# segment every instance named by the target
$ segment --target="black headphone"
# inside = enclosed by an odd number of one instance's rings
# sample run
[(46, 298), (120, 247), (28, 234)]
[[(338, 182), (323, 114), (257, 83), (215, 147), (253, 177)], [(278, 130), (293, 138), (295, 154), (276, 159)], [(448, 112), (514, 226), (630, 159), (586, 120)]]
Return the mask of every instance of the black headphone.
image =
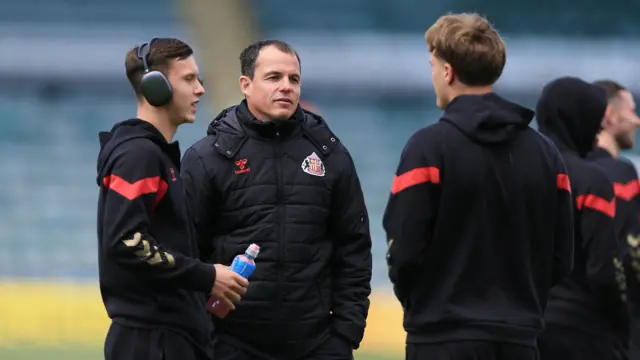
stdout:
[(148, 59), (152, 43), (158, 38), (153, 38), (147, 43), (142, 44), (138, 47), (137, 56), (142, 61), (144, 68), (144, 73), (141, 80), (141, 90), (144, 97), (152, 106), (159, 107), (166, 105), (171, 102), (173, 93), (171, 85), (167, 78), (158, 70), (150, 71), (149, 68)]

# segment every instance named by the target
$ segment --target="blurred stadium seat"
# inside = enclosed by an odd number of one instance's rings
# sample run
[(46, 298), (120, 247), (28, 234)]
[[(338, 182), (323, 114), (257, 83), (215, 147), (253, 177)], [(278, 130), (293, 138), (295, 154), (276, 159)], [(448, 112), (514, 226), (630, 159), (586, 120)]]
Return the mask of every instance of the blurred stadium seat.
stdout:
[(6, 1), (0, 2), (0, 22), (14, 23), (18, 22), (46, 24), (58, 24), (64, 26), (81, 26), (86, 25), (111, 27), (128, 24), (133, 26), (165, 24), (170, 25), (174, 24), (175, 17), (173, 3), (169, 0), (138, 0), (134, 1), (120, 0), (101, 1), (91, 0), (24, 0), (22, 1)]
[(608, 1), (606, 10), (607, 18), (594, 16), (598, 11), (602, 11), (602, 3), (597, 0), (566, 0), (561, 2), (545, 1), (543, 6), (536, 1), (514, 2), (507, 0), (495, 0), (487, 3), (475, 0), (446, 0), (434, 1), (396, 0), (353, 0), (349, 1), (333, 0), (318, 1), (310, 0), (301, 0), (294, 2), (283, 0), (253, 0), (253, 4), (265, 31), (274, 31), (295, 29), (299, 31), (363, 32), (370, 31), (381, 33), (414, 32), (419, 35), (425, 31), (426, 27), (441, 15), (448, 12), (480, 12), (496, 24), (499, 30), (508, 34), (563, 35), (583, 36), (587, 35), (608, 36), (631, 36), (640, 34), (640, 25), (637, 21), (637, 15), (640, 11), (640, 4), (619, 0)]

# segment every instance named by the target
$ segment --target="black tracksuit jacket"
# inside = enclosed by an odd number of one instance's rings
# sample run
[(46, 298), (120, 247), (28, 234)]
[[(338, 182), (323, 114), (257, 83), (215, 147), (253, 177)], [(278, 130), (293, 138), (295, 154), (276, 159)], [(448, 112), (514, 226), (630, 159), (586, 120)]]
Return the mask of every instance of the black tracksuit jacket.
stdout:
[(606, 149), (598, 148), (589, 154), (588, 158), (603, 168), (612, 182), (616, 199), (616, 210), (615, 219), (618, 243), (619, 258), (623, 260), (625, 280), (627, 291), (627, 302), (630, 312), (630, 341), (634, 343), (636, 349), (640, 349), (640, 235), (640, 184), (635, 166), (626, 159), (619, 157), (613, 157)]
[(338, 336), (356, 349), (363, 336), (369, 305), (371, 270), (371, 244), (367, 210), (353, 161), (346, 149), (320, 116), (298, 108), (292, 119), (277, 123), (260, 121), (251, 115), (244, 100), (240, 105), (223, 110), (210, 125), (207, 136), (187, 150), (182, 160), (182, 171), (189, 204), (202, 247), (201, 252), (204, 259), (228, 265), (252, 243), (257, 243), (261, 248), (247, 293), (234, 310), (224, 319), (213, 318), (219, 340), (269, 358), (298, 359), (313, 350), (330, 336)]
[(553, 81), (544, 88), (537, 105), (536, 112), (540, 131), (552, 139), (560, 150), (567, 166), (574, 198), (575, 240), (574, 270), (569, 278), (552, 290), (545, 318), (548, 324), (559, 325), (590, 333), (611, 342), (612, 346), (620, 346), (619, 339), (624, 336), (627, 325), (626, 307), (623, 302), (625, 294), (619, 283), (621, 273), (616, 228), (614, 220), (616, 208), (613, 186), (602, 168), (585, 158), (593, 148), (607, 104), (604, 90), (597, 86), (572, 77), (565, 77)]
[(155, 127), (149, 123), (138, 119), (131, 119), (115, 125), (111, 131), (99, 133), (101, 148), (98, 159), (97, 179), (100, 190), (98, 208), (99, 272), (101, 293), (109, 317), (115, 322), (139, 328), (166, 328), (182, 333), (201, 347), (209, 346), (210, 326), (205, 310), (205, 296), (213, 287), (216, 272), (212, 265), (197, 261), (198, 250), (188, 213), (180, 173), (180, 152), (178, 143), (169, 144)]
[(532, 111), (510, 102), (493, 93), (482, 95), (462, 95), (455, 98), (446, 108), (440, 121), (417, 132), (410, 138), (401, 156), (384, 217), (384, 227), (387, 233), (389, 274), (396, 294), (404, 309), (404, 326), (408, 334), (407, 343), (419, 343), (470, 340), (482, 340), (534, 345), (543, 325), (542, 319), (550, 288), (568, 275), (572, 267), (573, 249), (573, 226), (571, 196), (565, 166), (559, 153), (553, 144), (528, 126), (533, 117)]

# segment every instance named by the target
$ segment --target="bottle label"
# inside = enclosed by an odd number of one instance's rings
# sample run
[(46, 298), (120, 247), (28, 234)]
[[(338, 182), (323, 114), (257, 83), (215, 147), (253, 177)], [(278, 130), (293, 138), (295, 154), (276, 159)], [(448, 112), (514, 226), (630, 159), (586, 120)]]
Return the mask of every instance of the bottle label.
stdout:
[(255, 266), (251, 260), (242, 255), (235, 258), (230, 267), (231, 270), (246, 278), (250, 277), (254, 270), (255, 270)]

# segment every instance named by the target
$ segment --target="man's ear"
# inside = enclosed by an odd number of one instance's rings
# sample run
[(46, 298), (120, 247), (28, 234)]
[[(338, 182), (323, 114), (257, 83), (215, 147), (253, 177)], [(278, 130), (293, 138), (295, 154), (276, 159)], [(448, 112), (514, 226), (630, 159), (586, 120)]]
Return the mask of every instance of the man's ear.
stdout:
[(613, 125), (613, 114), (614, 110), (612, 105), (608, 104), (605, 110), (605, 112), (603, 118), (601, 122), (601, 128), (606, 129)]
[(445, 72), (444, 77), (444, 78), (448, 85), (452, 85), (455, 80), (456, 76), (454, 71), (450, 64), (449, 64), (445, 62), (443, 66)]
[(240, 75), (239, 81), (241, 90), (244, 94), (246, 96), (250, 90), (252, 81), (251, 80), (249, 77), (242, 75), (241, 77)]

